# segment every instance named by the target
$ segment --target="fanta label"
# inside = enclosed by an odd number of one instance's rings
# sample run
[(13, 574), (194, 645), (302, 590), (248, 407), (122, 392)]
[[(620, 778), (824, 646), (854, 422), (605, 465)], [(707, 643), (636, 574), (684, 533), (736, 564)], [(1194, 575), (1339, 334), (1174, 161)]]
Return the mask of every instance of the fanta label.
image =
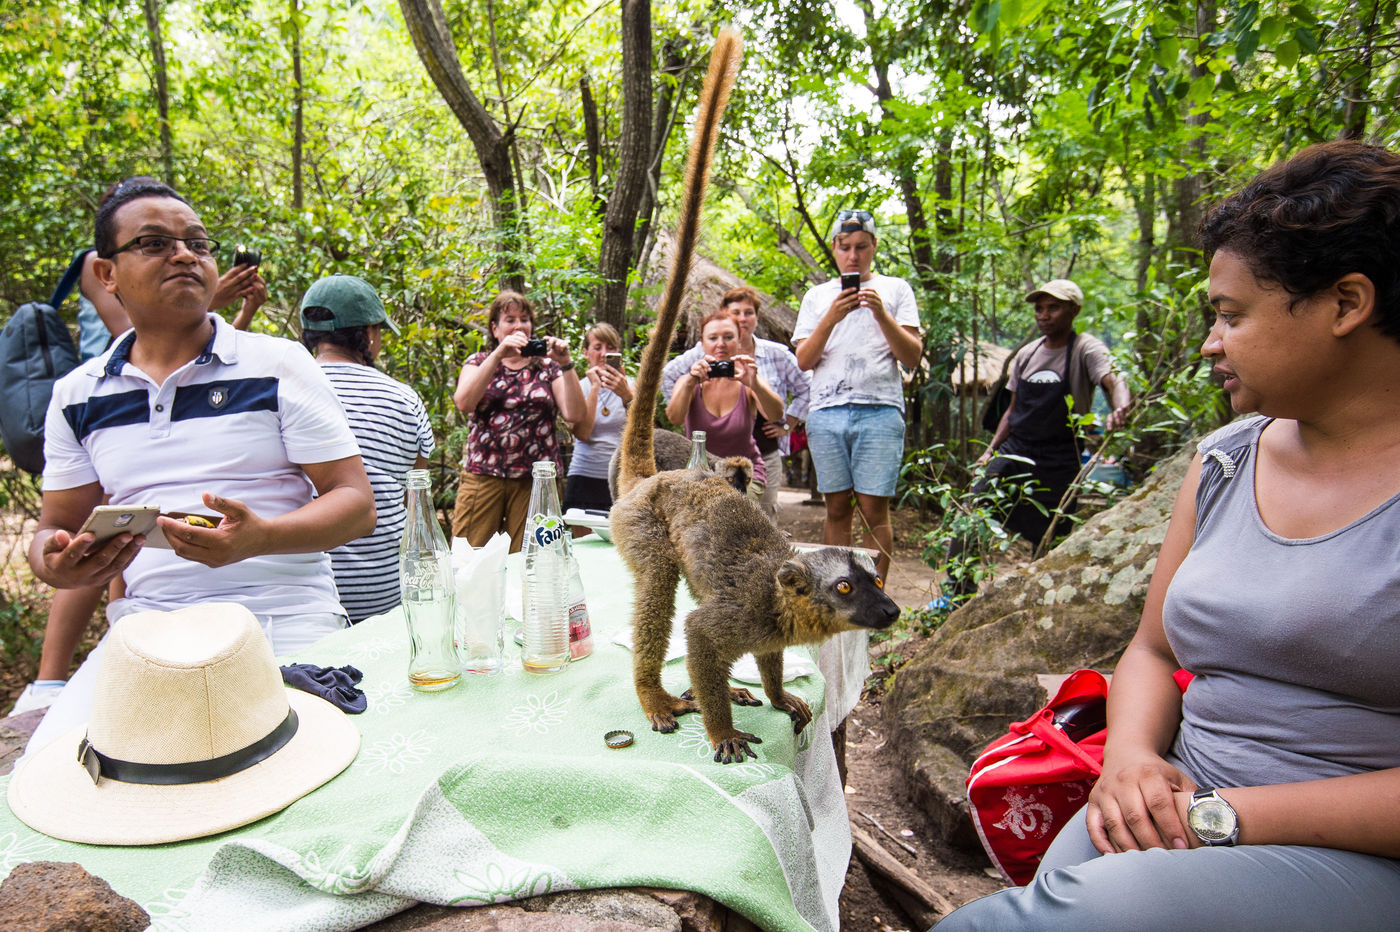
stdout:
[(537, 516), (538, 523), (534, 531), (535, 542), (544, 548), (560, 542), (563, 538), (565, 527), (562, 521), (556, 517)]

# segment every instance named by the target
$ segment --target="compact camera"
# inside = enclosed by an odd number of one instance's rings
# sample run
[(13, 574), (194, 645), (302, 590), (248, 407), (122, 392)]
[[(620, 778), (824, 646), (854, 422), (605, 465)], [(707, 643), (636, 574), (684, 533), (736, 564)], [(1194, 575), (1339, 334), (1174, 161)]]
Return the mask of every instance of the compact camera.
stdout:
[(520, 355), (526, 357), (543, 357), (547, 355), (548, 351), (548, 344), (543, 338), (531, 338), (520, 348)]
[(842, 292), (853, 289), (859, 290), (861, 283), (860, 272), (851, 272), (849, 273), (842, 273), (840, 277), (841, 289)]
[(709, 362), (709, 366), (708, 373), (711, 378), (733, 378), (735, 374), (734, 362), (731, 360), (718, 360)]
[(233, 255), (233, 265), (260, 265), (262, 260), (262, 255), (260, 249), (252, 248), (240, 243), (235, 248)]

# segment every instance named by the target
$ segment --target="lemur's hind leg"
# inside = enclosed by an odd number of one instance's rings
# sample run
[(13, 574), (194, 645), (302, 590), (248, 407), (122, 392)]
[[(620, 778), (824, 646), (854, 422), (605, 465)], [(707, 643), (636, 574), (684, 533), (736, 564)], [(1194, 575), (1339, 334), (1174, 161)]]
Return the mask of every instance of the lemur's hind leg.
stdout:
[[(755, 707), (763, 705), (762, 700), (758, 699), (748, 688), (737, 687), (729, 685), (730, 702), (736, 705)], [(694, 699), (694, 693), (692, 689), (688, 689), (681, 694), (683, 699)]]
[(756, 735), (738, 730), (734, 727), (730, 705), (731, 697), (728, 681), (731, 661), (724, 659), (724, 652), (704, 633), (723, 628), (707, 615), (705, 605), (688, 615), (686, 623), (687, 643), (687, 667), (691, 680), (691, 688), (699, 707), (707, 736), (715, 750), (714, 761), (722, 763), (741, 762), (747, 757), (758, 757), (748, 745), (763, 743)]
[(781, 651), (755, 655), (764, 691), (774, 708), (787, 712), (792, 720), (794, 733), (799, 733), (812, 719), (812, 714), (807, 703), (799, 697), (783, 689), (783, 655)]
[(695, 711), (699, 708), (695, 703), (673, 696), (662, 686), (661, 673), (669, 643), (674, 611), (676, 588), (680, 579), (679, 566), (664, 554), (653, 554), (649, 560), (633, 566), (635, 581), (633, 616), (634, 685), (644, 713), (655, 731), (670, 733), (678, 727), (675, 716)]

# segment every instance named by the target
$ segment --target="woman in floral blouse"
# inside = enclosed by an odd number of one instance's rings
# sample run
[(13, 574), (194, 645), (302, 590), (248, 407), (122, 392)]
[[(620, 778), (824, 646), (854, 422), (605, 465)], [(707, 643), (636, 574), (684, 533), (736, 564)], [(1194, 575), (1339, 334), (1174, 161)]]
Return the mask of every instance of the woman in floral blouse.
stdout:
[(530, 301), (515, 291), (502, 291), (489, 305), (490, 351), (478, 351), (465, 361), (453, 399), (458, 411), (470, 412), (469, 432), (452, 525), (453, 535), (466, 538), (475, 548), (483, 545), (498, 530), (511, 534), (511, 551), (520, 550), (531, 486), (531, 465), (538, 460), (559, 461), (555, 419), (560, 416), (572, 427), (583, 415), (584, 397), (565, 341), (544, 336), (545, 356), (523, 355), (533, 335), (533, 307)]

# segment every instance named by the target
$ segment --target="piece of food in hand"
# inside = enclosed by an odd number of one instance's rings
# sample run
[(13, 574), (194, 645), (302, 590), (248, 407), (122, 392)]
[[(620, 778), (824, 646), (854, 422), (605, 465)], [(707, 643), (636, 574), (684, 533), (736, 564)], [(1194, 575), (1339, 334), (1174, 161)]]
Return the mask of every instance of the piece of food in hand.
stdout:
[(199, 515), (186, 515), (183, 520), (189, 525), (197, 527), (213, 529), (217, 526), (208, 519)]

